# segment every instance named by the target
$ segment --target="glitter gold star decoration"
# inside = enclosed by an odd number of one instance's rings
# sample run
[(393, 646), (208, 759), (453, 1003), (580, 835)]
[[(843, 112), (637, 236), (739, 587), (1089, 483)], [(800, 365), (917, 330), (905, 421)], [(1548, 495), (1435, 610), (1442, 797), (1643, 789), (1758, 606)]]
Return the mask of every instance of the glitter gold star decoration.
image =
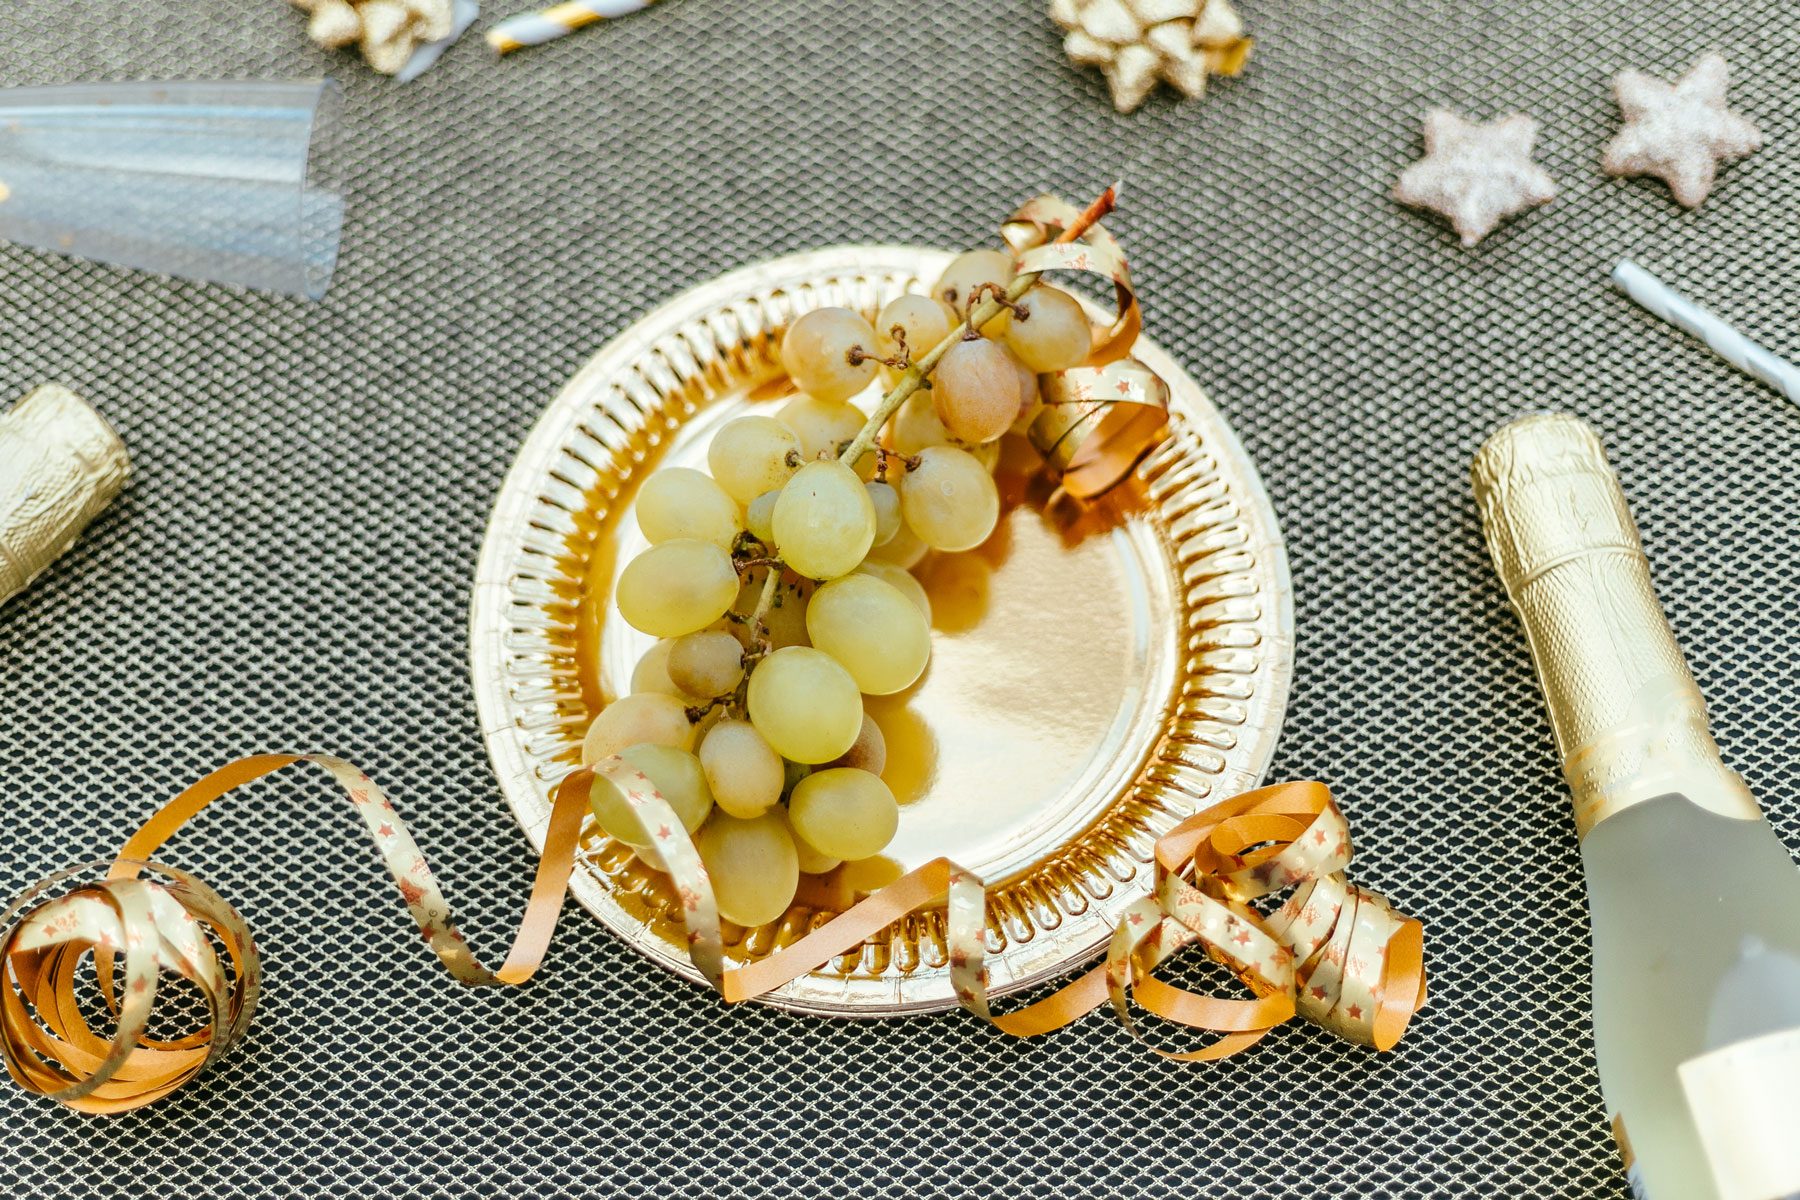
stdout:
[(1244, 34), (1243, 21), (1228, 0), (1051, 0), (1050, 17), (1065, 31), (1064, 50), (1073, 63), (1100, 68), (1108, 83), (1116, 110), (1124, 114), (1137, 109), (1160, 82), (1166, 82), (1189, 98), (1203, 96), (1209, 75), (1237, 76), (1247, 60), (1253, 44)]
[(1526, 114), (1515, 114), (1486, 123), (1471, 122), (1446, 109), (1429, 112), (1424, 123), (1425, 158), (1409, 166), (1398, 178), (1393, 194), (1400, 203), (1437, 212), (1448, 220), (1466, 247), (1473, 247), (1505, 219), (1553, 200), (1557, 189), (1551, 177), (1531, 159), (1538, 123)]
[(1695, 209), (1708, 197), (1720, 164), (1748, 156), (1763, 147), (1763, 135), (1755, 124), (1726, 107), (1729, 67), (1722, 54), (1707, 53), (1673, 84), (1639, 71), (1628, 70), (1615, 77), (1614, 89), (1626, 123), (1603, 152), (1602, 169), (1614, 176), (1652, 175), (1666, 182), (1678, 203)]

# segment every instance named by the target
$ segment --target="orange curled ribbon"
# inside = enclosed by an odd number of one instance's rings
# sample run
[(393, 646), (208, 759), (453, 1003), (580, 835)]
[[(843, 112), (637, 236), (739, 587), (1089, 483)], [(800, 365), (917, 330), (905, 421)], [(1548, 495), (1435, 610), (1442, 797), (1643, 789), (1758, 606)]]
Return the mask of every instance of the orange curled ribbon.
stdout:
[(1019, 274), (1066, 271), (1096, 275), (1113, 283), (1117, 312), (1112, 322), (1096, 330), (1089, 364), (1041, 377), (1039, 393), (1046, 407), (1028, 430), (1028, 438), (1059, 477), (1064, 490), (1082, 500), (1100, 495), (1124, 479), (1139, 460), (1162, 439), (1166, 427), (1169, 393), (1166, 383), (1143, 363), (1128, 355), (1142, 328), (1142, 316), (1123, 249), (1101, 225), (1093, 224), (1077, 242), (1058, 241), (1056, 236), (1080, 217), (1082, 212), (1055, 195), (1040, 195), (1026, 202), (1002, 227), (1002, 235), (1015, 254)]
[[(1104, 963), (1048, 998), (1003, 1016), (990, 1011), (983, 965), (986, 906), (982, 881), (946, 859), (934, 859), (776, 954), (726, 971), (714, 890), (692, 841), (648, 779), (617, 757), (567, 776), (556, 789), (547, 838), (525, 913), (502, 967), (492, 971), (474, 960), (418, 847), (386, 796), (362, 771), (334, 756), (278, 754), (246, 758), (211, 773), (172, 800), (126, 843), (104, 879), (54, 895), (59, 886), (98, 866), (69, 868), (30, 888), (0, 913), (0, 1053), (20, 1086), (85, 1112), (116, 1113), (150, 1104), (182, 1086), (231, 1048), (249, 1027), (261, 977), (255, 942), (236, 911), (197, 878), (149, 859), (180, 828), (221, 796), (294, 763), (309, 762), (330, 773), (351, 800), (426, 941), (452, 977), (471, 986), (518, 985), (543, 963), (565, 896), (593, 784), (604, 777), (635, 807), (680, 896), (692, 960), (728, 1003), (759, 997), (845, 953), (908, 913), (947, 904), (951, 977), (961, 1004), (1008, 1034), (1027, 1038), (1059, 1028), (1110, 1001), (1135, 1034), (1129, 1001), (1167, 1020), (1222, 1035), (1208, 1046), (1171, 1057), (1215, 1059), (1246, 1048), (1297, 1012), (1376, 1049), (1391, 1048), (1425, 997), (1421, 926), (1342, 878), (1350, 853), (1346, 823), (1322, 784), (1285, 784), (1248, 793), (1182, 822), (1156, 843), (1156, 892), (1127, 908)], [(1234, 970), (1256, 999), (1226, 1000), (1180, 990), (1154, 978), (1155, 966), (1194, 942)], [(163, 975), (177, 975), (199, 989), (208, 1013), (204, 1025), (176, 1039), (150, 1038), (146, 1030)], [(108, 1038), (95, 1033), (76, 996), (77, 968), (88, 952), (114, 1028)], [(1249, 901), (1290, 888), (1293, 894), (1272, 915), (1260, 916)]]

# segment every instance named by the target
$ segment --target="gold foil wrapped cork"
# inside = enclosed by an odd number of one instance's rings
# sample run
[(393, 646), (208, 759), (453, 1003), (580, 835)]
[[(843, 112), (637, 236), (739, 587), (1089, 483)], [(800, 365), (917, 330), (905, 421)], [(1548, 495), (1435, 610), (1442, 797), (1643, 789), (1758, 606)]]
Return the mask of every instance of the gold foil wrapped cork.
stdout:
[(125, 447), (108, 423), (75, 393), (61, 386), (47, 385), (32, 391), (0, 419), (0, 604), (22, 590), (72, 545), (84, 529), (111, 503), (130, 478), (130, 462)]
[(1720, 764), (1701, 696), (1657, 599), (1635, 522), (1599, 439), (1586, 424), (1567, 414), (1543, 414), (1517, 420), (1496, 432), (1475, 456), (1471, 478), (1492, 560), (1525, 629), (1574, 805), (1577, 830), (1583, 836), (1601, 821), (1635, 803), (1676, 791), (1722, 815), (1755, 819), (1759, 812), (1739, 778)]
[(1099, 67), (1107, 79), (1117, 111), (1127, 114), (1141, 105), (1160, 81), (1168, 83), (1190, 99), (1204, 95), (1209, 74), (1235, 76), (1243, 69), (1253, 45), (1229, 0), (1051, 0), (1050, 15), (1065, 30), (1064, 49), (1072, 63)]

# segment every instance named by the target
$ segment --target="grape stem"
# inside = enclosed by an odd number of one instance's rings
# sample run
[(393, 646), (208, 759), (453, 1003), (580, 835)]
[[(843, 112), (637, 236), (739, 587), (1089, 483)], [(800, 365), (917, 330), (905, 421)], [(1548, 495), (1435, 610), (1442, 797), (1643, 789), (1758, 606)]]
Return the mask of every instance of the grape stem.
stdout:
[(749, 619), (754, 643), (745, 656), (746, 665), (768, 653), (768, 633), (765, 618), (777, 594), (783, 569), (778, 560), (770, 560), (769, 572), (755, 608)]
[[(840, 456), (840, 462), (852, 466), (868, 452), (882, 429), (903, 403), (919, 390), (946, 352), (973, 329), (978, 329), (1011, 307), (1041, 280), (1039, 272), (1017, 276), (1005, 291), (1003, 299), (989, 298), (973, 309), (969, 316), (927, 353), (908, 368), (898, 384), (884, 397), (857, 435)], [(1055, 239), (1059, 243), (1074, 242), (1115, 208), (1122, 184), (1116, 183), (1109, 187), (1068, 227)]]

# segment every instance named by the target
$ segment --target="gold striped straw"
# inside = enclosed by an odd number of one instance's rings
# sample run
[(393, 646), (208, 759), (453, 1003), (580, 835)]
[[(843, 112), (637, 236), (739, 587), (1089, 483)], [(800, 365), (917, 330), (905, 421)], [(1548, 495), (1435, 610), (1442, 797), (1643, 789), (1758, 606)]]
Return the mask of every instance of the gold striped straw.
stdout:
[(486, 39), (496, 52), (503, 55), (525, 47), (539, 45), (562, 37), (592, 24), (637, 12), (649, 6), (654, 0), (573, 0), (535, 12), (524, 14), (502, 21), (487, 33)]

